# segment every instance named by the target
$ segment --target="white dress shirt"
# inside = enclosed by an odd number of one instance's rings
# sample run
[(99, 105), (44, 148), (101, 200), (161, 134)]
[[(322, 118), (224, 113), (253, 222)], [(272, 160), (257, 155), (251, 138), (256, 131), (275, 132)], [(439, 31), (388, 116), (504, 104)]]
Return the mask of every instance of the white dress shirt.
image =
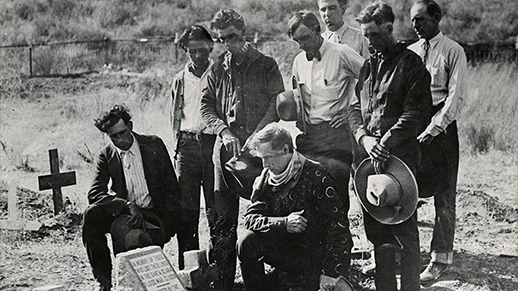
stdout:
[(358, 79), (364, 60), (361, 56), (348, 46), (343, 44), (331, 43), (324, 39), (320, 49), (319, 49), (322, 57), (320, 61), (315, 58), (309, 62), (306, 57), (306, 52), (301, 52), (295, 57), (293, 65), (293, 76), (300, 82), (305, 83), (302, 87), (303, 92), (302, 97), (305, 121), (311, 124), (317, 124), (323, 122), (330, 122), (333, 116), (340, 112), (345, 112), (351, 101), (354, 91), (355, 79)]
[(360, 30), (344, 23), (340, 28), (333, 32), (328, 29), (322, 33), (323, 38), (331, 42), (343, 44), (346, 44), (352, 48), (358, 53), (365, 59), (367, 59), (370, 57), (369, 48), (368, 50), (369, 45), (367, 40), (362, 34)]
[(149, 193), (145, 176), (140, 148), (139, 144), (134, 135), (133, 138), (133, 143), (129, 150), (124, 151), (116, 147), (118, 153), (121, 159), (128, 195), (128, 200), (134, 202), (139, 208), (150, 208), (153, 206), (151, 197)]
[[(431, 90), (433, 103), (434, 107), (443, 102), (444, 106), (432, 117), (432, 121), (426, 129), (421, 135), (428, 134), (436, 136), (445, 130), (450, 123), (456, 120), (461, 108), (465, 93), (466, 88), (465, 75), (467, 68), (467, 61), (465, 53), (462, 47), (457, 43), (439, 32), (436, 36), (429, 40), (430, 45), (426, 59), (426, 67), (431, 76)], [(425, 39), (421, 39), (408, 48), (421, 56)]]

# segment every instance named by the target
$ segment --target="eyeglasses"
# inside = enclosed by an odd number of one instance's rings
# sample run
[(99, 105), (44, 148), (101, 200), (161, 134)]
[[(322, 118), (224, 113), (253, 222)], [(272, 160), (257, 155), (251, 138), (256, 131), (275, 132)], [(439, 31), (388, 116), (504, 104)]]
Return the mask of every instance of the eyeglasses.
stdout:
[(218, 41), (222, 43), (224, 43), (228, 41), (232, 41), (238, 38), (239, 36), (235, 33), (231, 33), (231, 34), (224, 36), (218, 38)]

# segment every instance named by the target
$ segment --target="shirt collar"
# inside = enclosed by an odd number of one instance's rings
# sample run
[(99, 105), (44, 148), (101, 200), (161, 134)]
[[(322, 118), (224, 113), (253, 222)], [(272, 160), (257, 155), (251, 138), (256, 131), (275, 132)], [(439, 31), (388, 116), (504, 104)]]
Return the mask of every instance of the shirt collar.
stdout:
[(333, 32), (330, 32), (335, 34), (341, 38), (345, 32), (348, 28), (347, 22), (346, 24), (344, 21), (344, 23), (340, 28)]
[(397, 43), (397, 44), (389, 48), (387, 48), (387, 50), (383, 52), (376, 53), (376, 57), (379, 59), (383, 60), (391, 58), (394, 55), (400, 52), (405, 49), (406, 49), (406, 45), (400, 42)]
[(324, 38), (323, 37), (323, 41), (319, 49), (319, 51), (321, 55), (322, 56), (323, 56), (325, 52), (328, 48), (329, 46), (329, 42)]
[[(185, 73), (197, 78), (190, 70), (190, 65), (191, 67), (192, 62), (188, 62), (184, 67)], [(209, 60), (209, 64), (207, 68), (203, 74), (202, 74), (201, 78), (203, 78), (210, 70), (214, 63), (214, 62), (210, 57)]]
[(138, 145), (138, 142), (134, 134), (132, 132), (133, 139), (133, 143), (131, 147), (127, 150), (123, 150), (115, 146), (116, 151), (118, 152), (119, 156), (121, 156), (121, 153), (125, 152), (123, 153), (131, 154), (135, 155)]
[(444, 37), (441, 31), (439, 31), (439, 33), (429, 40), (430, 46), (430, 48), (434, 48), (440, 40)]

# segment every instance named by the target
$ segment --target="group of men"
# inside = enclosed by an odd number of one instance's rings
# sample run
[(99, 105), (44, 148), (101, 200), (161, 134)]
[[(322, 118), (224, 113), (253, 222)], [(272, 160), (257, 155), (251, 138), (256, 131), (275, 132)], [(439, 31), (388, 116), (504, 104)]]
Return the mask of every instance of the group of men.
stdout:
[[(347, 277), (351, 260), (352, 240), (348, 222), (349, 199), (348, 188), (350, 177), (367, 162), (378, 175), (389, 169), (395, 156), (417, 178), (420, 192), (435, 198), (436, 216), (430, 265), (421, 273), (420, 248), (415, 207), (402, 221), (387, 224), (367, 210), (363, 211), (365, 232), (374, 246), (376, 290), (396, 290), (396, 255), (401, 257), (401, 290), (420, 290), (420, 283), (435, 280), (452, 262), (455, 219), (455, 197), (458, 163), (458, 139), (455, 121), (463, 96), (466, 59), (461, 47), (440, 32), (441, 9), (433, 0), (417, 0), (410, 11), (412, 23), (420, 40), (408, 48), (393, 36), (394, 15), (390, 6), (383, 3), (370, 4), (356, 18), (361, 30), (349, 26), (343, 21), (347, 0), (318, 0), (319, 12), (327, 28), (323, 33), (317, 17), (309, 11), (297, 12), (289, 19), (287, 33), (303, 50), (293, 61), (292, 90), (286, 90), (276, 61), (255, 49), (245, 38), (245, 22), (235, 10), (221, 9), (212, 19), (211, 28), (227, 49), (214, 62), (210, 57), (214, 44), (211, 34), (202, 25), (193, 25), (182, 34), (178, 45), (185, 50), (189, 61), (173, 80), (170, 116), (173, 140), (172, 159), (160, 137), (140, 135), (132, 131), (132, 122), (126, 107), (116, 106), (96, 120), (96, 126), (113, 141), (103, 149), (98, 161), (94, 182), (88, 196), (90, 204), (84, 215), (83, 239), (94, 274), (102, 291), (111, 289), (111, 262), (105, 234), (111, 232), (115, 253), (151, 243), (162, 246), (177, 234), (179, 268), (184, 269), (183, 252), (199, 248), (198, 227), (200, 211), (200, 188), (203, 192), (210, 234), (209, 260), (217, 266), (218, 276), (211, 286), (215, 290), (232, 290), (238, 257), (246, 290), (267, 290), (264, 269), (264, 262), (286, 272), (302, 275), (300, 285), (303, 290), (333, 290), (339, 276)], [(234, 159), (247, 152), (260, 159), (264, 168), (253, 184), (250, 204), (244, 215), (245, 232), (237, 234), (239, 196), (225, 178), (227, 157)], [(294, 145), (291, 134), (277, 122), (280, 118), (295, 121), (301, 132)]]

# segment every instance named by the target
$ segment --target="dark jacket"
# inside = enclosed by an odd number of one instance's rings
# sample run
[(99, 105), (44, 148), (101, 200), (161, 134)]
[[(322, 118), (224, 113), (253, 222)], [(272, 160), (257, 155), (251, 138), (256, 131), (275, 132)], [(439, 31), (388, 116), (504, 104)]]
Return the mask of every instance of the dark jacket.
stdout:
[[(144, 172), (149, 192), (151, 196), (153, 204), (153, 211), (161, 220), (165, 229), (167, 239), (174, 236), (179, 219), (179, 208), (180, 188), (173, 169), (170, 157), (163, 141), (158, 136), (146, 136), (133, 133), (139, 144), (142, 157)], [(104, 211), (114, 216), (118, 216), (122, 212), (127, 209), (127, 192), (125, 179), (121, 161), (114, 145), (110, 144), (103, 148), (99, 156), (92, 185), (88, 193), (88, 200), (90, 204), (96, 203), (101, 206)], [(111, 179), (112, 183), (110, 189), (107, 188)], [(109, 190), (114, 193), (108, 193)]]
[[(321, 260), (321, 268), (326, 275), (334, 277), (347, 274), (347, 268), (340, 268), (345, 257), (350, 256), (350, 251), (352, 247), (352, 241), (348, 240), (346, 230), (349, 226), (346, 212), (336, 192), (335, 183), (326, 170), (318, 163), (306, 158), (298, 180), (293, 180), (284, 185), (275, 188), (267, 183), (268, 173), (265, 169), (255, 182), (251, 202), (244, 215), (245, 229), (256, 232), (269, 233), (306, 248), (309, 254), (314, 252)], [(286, 229), (287, 218), (290, 214), (304, 209), (303, 216), (308, 220), (306, 230), (301, 233), (288, 233)], [(286, 195), (278, 194), (286, 190)]]
[[(419, 148), (416, 138), (426, 125), (431, 115), (432, 100), (430, 89), (430, 77), (419, 56), (407, 49), (404, 44), (399, 43), (382, 56), (371, 57), (364, 65), (361, 71), (359, 80), (356, 87), (356, 96), (349, 107), (349, 122), (357, 141), (364, 135), (379, 137), (381, 143), (392, 153), (408, 162), (409, 160), (401, 156), (410, 155), (410, 160), (419, 158), (420, 154)], [(414, 167), (417, 161), (413, 161)]]
[[(240, 78), (237, 76), (238, 72), (231, 72), (223, 67), (226, 52), (222, 54), (215, 63), (208, 77), (208, 89), (204, 91), (201, 103), (201, 112), (203, 121), (214, 130), (218, 137), (225, 128), (229, 127), (227, 120), (227, 111), (231, 96), (235, 93), (238, 98), (243, 98), (244, 106), (244, 112), (240, 112), (242, 116), (246, 116), (245, 124), (236, 125), (244, 130), (246, 137), (254, 132), (259, 130), (269, 123), (274, 122), (279, 120), (276, 110), (276, 95), (284, 90), (284, 86), (281, 74), (278, 68), (277, 64), (273, 58), (265, 56), (254, 48), (250, 47), (245, 54), (244, 59), (244, 63), (240, 66), (245, 66), (244, 70), (239, 70)], [(243, 138), (242, 134), (237, 136)]]

